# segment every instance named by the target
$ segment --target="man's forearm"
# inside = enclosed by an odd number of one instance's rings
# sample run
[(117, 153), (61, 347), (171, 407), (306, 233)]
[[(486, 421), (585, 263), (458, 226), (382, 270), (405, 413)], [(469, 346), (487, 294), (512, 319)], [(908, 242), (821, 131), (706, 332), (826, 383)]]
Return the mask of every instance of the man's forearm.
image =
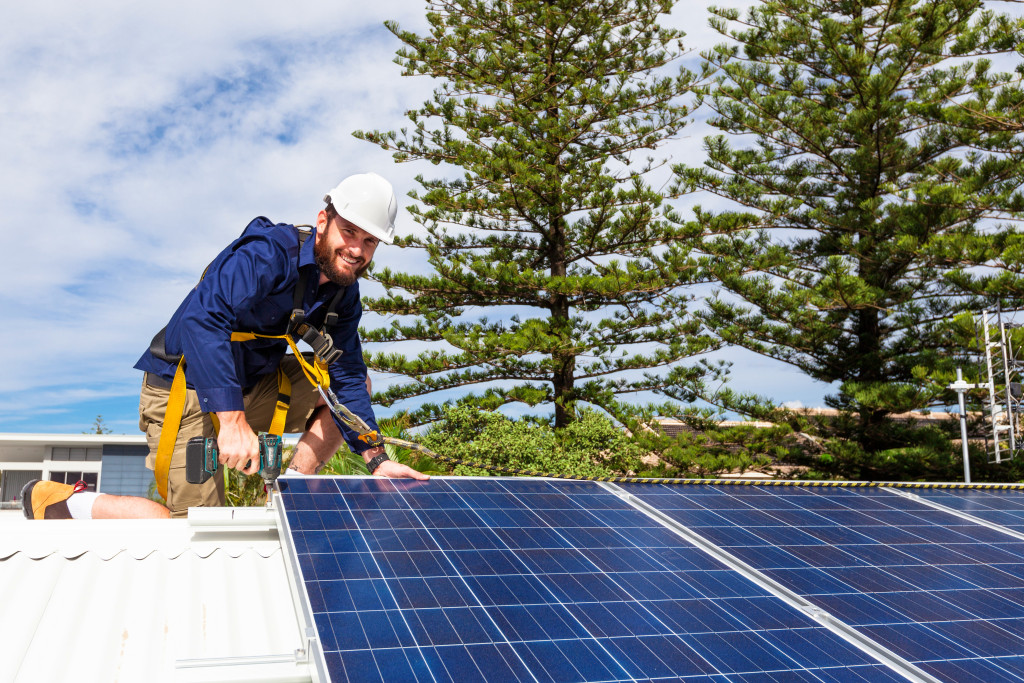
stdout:
[(321, 406), (316, 411), (309, 427), (300, 439), (296, 446), (290, 466), (303, 474), (313, 474), (317, 472), (321, 465), (331, 458), (340, 447), (342, 442), (342, 436), (326, 406)]

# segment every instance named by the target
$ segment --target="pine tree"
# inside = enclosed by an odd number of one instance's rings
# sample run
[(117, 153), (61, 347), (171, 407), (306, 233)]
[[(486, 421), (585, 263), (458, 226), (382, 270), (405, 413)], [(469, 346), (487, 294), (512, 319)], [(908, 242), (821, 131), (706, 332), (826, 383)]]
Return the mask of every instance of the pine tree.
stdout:
[(103, 415), (97, 415), (88, 431), (82, 433), (91, 434), (111, 434), (112, 430), (108, 428), (102, 416)]
[[(677, 169), (682, 191), (706, 190), (739, 205), (738, 210), (698, 211), (698, 221), (709, 231), (703, 247), (725, 292), (710, 301), (705, 318), (723, 340), (789, 364), (819, 381), (838, 384), (838, 391), (826, 401), (847, 415), (832, 427), (868, 464), (845, 472), (854, 476), (874, 476), (889, 450), (936, 449), (927, 431), (900, 429), (889, 416), (951, 399), (927, 381), (949, 352), (944, 324), (956, 314), (982, 305), (976, 276), (997, 273), (1005, 265), (1000, 248), (1015, 231), (998, 223), (1020, 209), (1021, 140), (1016, 132), (982, 124), (984, 116), (1003, 116), (1016, 76), (993, 71), (986, 56), (1013, 50), (1022, 37), (1021, 23), (984, 11), (977, 0), (767, 0), (751, 10), (738, 29), (739, 13), (715, 9), (714, 27), (734, 40), (706, 54), (719, 73), (706, 99), (714, 113), (711, 123), (725, 134), (706, 138), (707, 167)], [(931, 466), (921, 461), (909, 469), (924, 472)]]
[[(440, 82), (432, 99), (407, 115), (413, 128), (396, 132), (356, 132), (357, 136), (392, 150), (397, 161), (423, 160), (442, 165), (449, 176), (418, 180), (423, 189), (410, 210), (427, 234), (400, 239), (400, 245), (422, 250), (434, 272), (423, 276), (382, 269), (372, 274), (389, 295), (363, 301), (367, 310), (400, 316), (390, 327), (363, 332), (365, 342), (429, 343), (415, 359), (395, 352), (367, 355), (370, 368), (413, 378), (413, 382), (392, 386), (374, 398), (385, 405), (435, 392), (478, 386), (483, 392), (463, 394), (454, 402), (493, 408), (511, 402), (553, 406), (556, 428), (572, 422), (578, 402), (587, 402), (618, 416), (624, 407), (620, 393), (672, 390), (678, 395), (701, 372), (681, 366), (680, 361), (710, 348), (713, 343), (687, 311), (691, 299), (684, 287), (700, 279), (695, 264), (685, 253), (666, 258), (666, 244), (686, 239), (686, 232), (661, 219), (662, 193), (646, 179), (666, 162), (653, 151), (685, 127), (689, 110), (681, 101), (699, 77), (672, 64), (682, 55), (681, 32), (658, 26), (659, 16), (671, 10), (672, 0), (450, 0), (430, 2), (430, 34), (423, 37), (386, 24), (403, 43), (396, 60), (406, 75), (427, 75)], [(428, 403), (413, 414), (418, 423), (439, 417), (439, 406)]]

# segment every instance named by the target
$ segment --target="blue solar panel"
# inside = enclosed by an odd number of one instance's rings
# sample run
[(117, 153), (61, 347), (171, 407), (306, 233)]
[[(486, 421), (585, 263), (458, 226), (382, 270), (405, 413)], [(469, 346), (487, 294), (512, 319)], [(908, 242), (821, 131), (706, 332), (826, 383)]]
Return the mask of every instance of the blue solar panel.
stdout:
[(971, 522), (885, 490), (873, 488), (677, 487), (628, 485), (623, 488), (767, 575), (935, 676), (950, 681), (1022, 681), (1020, 657), (1024, 652), (1024, 543), (1003, 532)]
[(994, 489), (933, 489), (913, 490), (914, 494), (933, 502), (966, 513), (990, 523), (999, 525), (1024, 534), (1024, 491), (1015, 490)]
[(331, 681), (415, 680), (420, 681), (596, 681), (681, 680), (696, 683), (791, 681), (902, 681), (902, 677), (596, 484), (585, 482), (440, 478), (419, 482), (325, 477), (281, 480), (283, 506)]

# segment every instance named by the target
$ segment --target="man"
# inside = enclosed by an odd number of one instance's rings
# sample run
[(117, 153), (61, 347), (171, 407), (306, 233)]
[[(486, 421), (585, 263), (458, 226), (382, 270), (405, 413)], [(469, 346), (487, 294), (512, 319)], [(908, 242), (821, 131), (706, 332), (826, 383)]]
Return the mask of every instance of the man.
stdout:
[[(185, 480), (185, 444), (191, 436), (216, 436), (221, 465), (252, 474), (259, 470), (257, 431), (303, 432), (293, 454), (290, 471), (312, 475), (346, 441), (376, 475), (425, 479), (426, 475), (387, 459), (382, 446), (370, 447), (349, 428), (336, 421), (312, 382), (326, 367), (332, 388), (342, 403), (377, 430), (370, 401), (370, 386), (357, 332), (361, 311), (357, 278), (369, 267), (379, 241), (392, 242), (398, 205), (390, 183), (371, 172), (348, 177), (326, 195), (311, 236), (290, 224), (274, 224), (262, 217), (252, 220), (241, 236), (218, 255), (135, 366), (145, 372), (140, 401), (140, 428), (146, 432), (150, 450), (146, 465), (153, 469), (167, 507), (143, 498), (97, 494), (54, 482), (31, 481), (21, 493), (27, 518), (109, 518), (187, 516), (188, 506), (224, 505), (223, 467), (202, 486)], [(289, 335), (306, 339), (314, 348), (320, 361), (287, 353)]]

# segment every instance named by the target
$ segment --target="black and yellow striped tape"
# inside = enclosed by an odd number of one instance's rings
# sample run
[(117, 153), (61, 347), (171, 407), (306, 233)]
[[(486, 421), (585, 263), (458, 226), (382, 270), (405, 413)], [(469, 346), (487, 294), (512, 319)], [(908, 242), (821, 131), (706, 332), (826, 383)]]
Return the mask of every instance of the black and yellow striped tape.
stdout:
[(882, 487), (901, 488), (1015, 490), (1024, 490), (1024, 483), (964, 483), (845, 481), (785, 480), (742, 480), (720, 479), (619, 477), (594, 477), (570, 475), (517, 468), (510, 468), (439, 455), (419, 444), (391, 437), (384, 437), (385, 442), (419, 452), (441, 462), (510, 475), (615, 483), (681, 485), (744, 486), (760, 486), (764, 487), (781, 486), (841, 488)]

